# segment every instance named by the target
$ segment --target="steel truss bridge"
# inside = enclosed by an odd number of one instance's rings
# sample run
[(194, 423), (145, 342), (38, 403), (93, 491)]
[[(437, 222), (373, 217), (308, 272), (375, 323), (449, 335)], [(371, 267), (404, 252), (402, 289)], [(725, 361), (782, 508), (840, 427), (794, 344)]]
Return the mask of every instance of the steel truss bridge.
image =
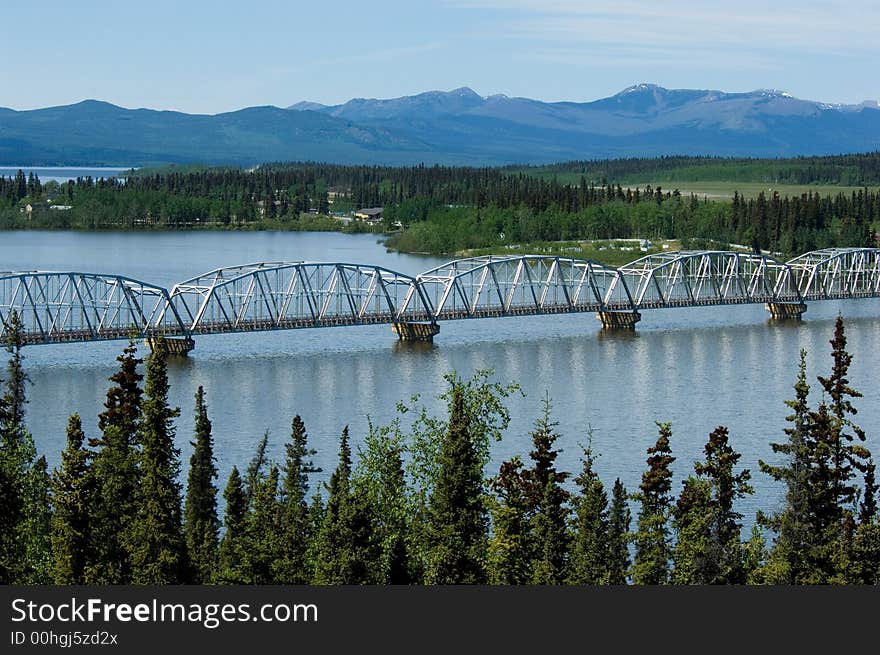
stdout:
[[(586, 312), (595, 312), (606, 327), (632, 327), (644, 309), (752, 303), (764, 303), (774, 316), (799, 317), (810, 300), (880, 297), (880, 249), (850, 248), (812, 251), (784, 263), (768, 256), (729, 251), (683, 251), (648, 255), (615, 269), (592, 261), (548, 256), (492, 256), (455, 260), (415, 276), (365, 264), (312, 262), (264, 262), (217, 269), (167, 288), (115, 274), (33, 271), (0, 273), (0, 337), (6, 332), (13, 311), (21, 318), (26, 344), (97, 341), (110, 339), (178, 337), (191, 344), (193, 335), (390, 323), (402, 338), (431, 338), (438, 330), (437, 321), (478, 318)], [(426, 329), (406, 334), (401, 325)]]

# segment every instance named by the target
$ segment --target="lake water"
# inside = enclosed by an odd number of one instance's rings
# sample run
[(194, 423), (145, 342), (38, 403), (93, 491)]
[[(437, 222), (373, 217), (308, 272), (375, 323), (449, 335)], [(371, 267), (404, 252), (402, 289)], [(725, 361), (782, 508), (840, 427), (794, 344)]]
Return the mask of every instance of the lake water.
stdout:
[[(356, 444), (364, 435), (368, 420), (383, 425), (394, 418), (396, 402), (418, 393), (434, 412), (443, 410), (436, 396), (444, 390), (443, 374), (454, 371), (466, 378), (481, 369), (493, 369), (495, 381), (519, 383), (527, 396), (510, 402), (512, 421), (504, 440), (493, 447), (492, 473), (503, 458), (530, 452), (529, 433), (546, 393), (551, 397), (563, 449), (559, 466), (575, 473), (579, 468), (580, 445), (591, 436), (599, 473), (608, 485), (618, 476), (633, 491), (644, 469), (645, 449), (656, 440), (655, 421), (672, 421), (677, 490), (701, 452), (708, 433), (718, 425), (727, 425), (743, 466), (752, 469), (756, 496), (739, 506), (750, 523), (758, 506), (770, 510), (779, 500), (781, 490), (756, 470), (759, 458), (774, 460), (769, 441), (781, 441), (800, 349), (807, 348), (813, 401), (817, 399), (815, 376), (830, 370), (829, 343), (838, 311), (846, 318), (848, 348), (854, 357), (849, 380), (865, 396), (855, 402), (872, 451), (880, 454), (880, 388), (875, 381), (880, 358), (880, 300), (811, 302), (802, 323), (771, 325), (762, 305), (644, 311), (635, 333), (605, 333), (592, 314), (444, 322), (433, 346), (399, 344), (388, 326), (351, 327), (199, 337), (190, 358), (170, 365), (171, 401), (183, 409), (177, 424), (177, 439), (185, 466), (191, 451), (193, 397), (198, 385), (205, 386), (222, 485), (232, 465), (246, 466), (258, 438), (269, 429), (271, 454), (281, 460), (292, 416), (301, 414), (325, 472), (334, 466), (339, 432), (348, 423)], [(373, 235), (279, 232), (117, 233), (33, 232), (0, 232), (0, 270), (44, 269), (113, 272), (166, 285), (218, 267), (247, 262), (289, 260), (338, 261), (375, 264), (414, 275), (442, 260), (388, 253)], [(122, 342), (33, 346), (24, 350), (31, 381), (28, 424), (53, 467), (58, 461), (68, 414), (80, 412), (88, 435), (96, 434), (96, 421)]]
[(103, 177), (107, 178), (115, 176), (122, 172), (129, 170), (131, 168), (107, 167), (44, 167), (22, 166), (0, 166), (0, 177), (14, 177), (18, 170), (22, 170), (26, 175), (32, 172), (37, 175), (41, 182), (55, 181), (61, 183), (81, 177), (91, 177), (95, 179)]

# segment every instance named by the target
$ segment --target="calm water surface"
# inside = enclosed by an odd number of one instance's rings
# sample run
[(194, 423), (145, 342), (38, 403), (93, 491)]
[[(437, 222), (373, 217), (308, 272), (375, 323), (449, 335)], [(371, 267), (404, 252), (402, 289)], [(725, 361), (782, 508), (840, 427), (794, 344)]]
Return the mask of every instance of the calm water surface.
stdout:
[[(813, 302), (800, 324), (770, 325), (762, 305), (644, 311), (636, 333), (602, 333), (593, 314), (444, 322), (433, 346), (399, 344), (387, 325), (200, 337), (190, 358), (171, 365), (172, 402), (183, 409), (177, 424), (177, 439), (185, 463), (191, 452), (193, 396), (199, 384), (206, 388), (222, 484), (233, 464), (246, 465), (257, 439), (269, 429), (272, 454), (280, 460), (293, 414), (301, 414), (325, 472), (334, 466), (338, 434), (347, 423), (357, 444), (369, 421), (382, 425), (395, 417), (395, 403), (416, 393), (435, 412), (443, 409), (435, 397), (444, 390), (443, 374), (454, 371), (467, 378), (479, 369), (493, 369), (498, 382), (519, 382), (526, 396), (511, 403), (512, 422), (504, 440), (494, 446), (492, 472), (504, 458), (529, 452), (529, 433), (546, 393), (552, 398), (562, 447), (561, 468), (576, 472), (581, 447), (591, 436), (599, 473), (607, 484), (619, 476), (629, 489), (637, 488), (647, 449), (656, 439), (655, 421), (672, 421), (677, 489), (715, 425), (727, 425), (744, 466), (752, 469), (757, 495), (740, 506), (749, 523), (757, 507), (770, 508), (779, 501), (781, 490), (756, 470), (758, 458), (774, 460), (768, 442), (782, 439), (800, 348), (807, 348), (810, 379), (827, 372), (833, 323), (839, 311), (847, 320), (848, 345), (855, 358), (850, 373), (851, 384), (865, 395), (855, 403), (872, 452), (880, 453), (880, 390), (875, 379), (880, 361), (880, 300)], [(247, 262), (287, 260), (341, 261), (376, 264), (415, 275), (442, 260), (387, 253), (373, 235), (253, 232), (92, 234), (65, 232), (0, 232), (0, 270), (46, 269), (115, 272), (166, 285), (218, 267)], [(24, 351), (32, 382), (29, 426), (53, 467), (58, 461), (68, 414), (80, 412), (88, 434), (96, 434), (96, 421), (122, 342), (37, 346)]]

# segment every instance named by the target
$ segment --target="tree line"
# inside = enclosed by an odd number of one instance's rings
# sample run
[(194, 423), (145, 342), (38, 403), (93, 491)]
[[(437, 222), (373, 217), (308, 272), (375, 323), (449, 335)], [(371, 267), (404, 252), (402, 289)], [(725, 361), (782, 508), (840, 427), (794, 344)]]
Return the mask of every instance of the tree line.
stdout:
[[(597, 182), (583, 174), (570, 184), (526, 172), (492, 168), (342, 166), (316, 163), (288, 164), (276, 163), (248, 171), (231, 168), (143, 173), (125, 179), (83, 178), (60, 185), (42, 185), (34, 175), (0, 179), (0, 227), (42, 227), (96, 229), (143, 229), (268, 227), (275, 229), (341, 229), (341, 223), (319, 217), (339, 209), (384, 206), (384, 225), (387, 230), (403, 228), (388, 244), (402, 251), (446, 254), (472, 248), (501, 248), (509, 244), (621, 238), (679, 239), (684, 245), (711, 241), (716, 248), (732, 243), (749, 245), (752, 249), (792, 255), (824, 247), (874, 246), (880, 219), (878, 193), (867, 188), (825, 196), (811, 192), (795, 196), (761, 193), (754, 199), (735, 194), (732, 202), (711, 201), (660, 187), (629, 188), (604, 178)], [(862, 166), (867, 177), (880, 154), (842, 157), (827, 166)], [(46, 199), (72, 207), (64, 211), (50, 211)], [(27, 217), (21, 210), (26, 200), (37, 206)]]
[[(490, 372), (478, 372), (470, 381), (447, 375), (446, 416), (434, 416), (418, 405), (401, 405), (399, 417), (386, 426), (370, 426), (355, 459), (348, 428), (341, 430), (337, 464), (325, 483), (315, 484), (316, 468), (304, 421), (294, 415), (282, 463), (269, 459), (265, 434), (247, 467), (233, 468), (221, 491), (225, 508), (220, 516), (212, 428), (204, 389), (196, 390), (193, 450), (183, 485), (174, 422), (180, 411), (168, 405), (167, 353), (161, 342), (144, 363), (133, 341), (122, 351), (98, 423), (99, 435), (87, 439), (78, 414), (70, 416), (61, 463), (50, 473), (25, 424), (27, 376), (23, 365), (20, 321), (12, 315), (6, 345), (9, 356), (0, 404), (0, 580), (5, 584), (583, 584), (590, 585), (787, 584), (877, 584), (880, 580), (880, 525), (874, 464), (851, 402), (862, 395), (850, 386), (844, 324), (838, 317), (832, 341), (830, 374), (816, 378), (823, 392), (819, 404), (811, 407), (804, 351), (801, 356), (784, 440), (771, 444), (779, 462), (759, 462), (760, 471), (786, 487), (784, 503), (774, 512), (759, 512), (750, 536), (744, 541), (737, 501), (752, 493), (750, 471), (742, 468), (726, 427), (719, 426), (709, 434), (701, 458), (675, 494), (671, 424), (660, 422), (638, 489), (629, 492), (618, 478), (609, 491), (600, 479), (590, 442), (582, 447), (581, 468), (575, 476), (556, 467), (558, 432), (548, 397), (531, 433), (531, 452), (503, 462), (495, 475), (485, 478), (491, 445), (509, 426), (508, 400), (519, 388), (490, 382)], [(401, 419), (414, 416), (410, 428)]]
[(781, 158), (705, 157), (695, 156), (664, 156), (652, 158), (623, 158), (608, 160), (574, 161), (530, 168), (508, 167), (508, 170), (528, 170), (535, 174), (548, 176), (578, 175), (593, 180), (611, 180), (623, 182), (649, 181), (660, 182), (693, 181), (712, 181), (753, 182), (802, 185), (817, 184), (833, 184), (847, 186), (875, 186), (880, 184), (880, 152), (854, 154)]

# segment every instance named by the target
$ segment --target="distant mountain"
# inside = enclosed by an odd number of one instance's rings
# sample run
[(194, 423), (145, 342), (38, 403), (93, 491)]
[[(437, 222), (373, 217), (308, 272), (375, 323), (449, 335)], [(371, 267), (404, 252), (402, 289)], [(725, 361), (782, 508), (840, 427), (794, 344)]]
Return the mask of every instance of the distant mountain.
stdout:
[(347, 163), (413, 164), (418, 162), (483, 165), (554, 162), (562, 160), (682, 154), (697, 155), (776, 157), (880, 150), (880, 106), (875, 101), (854, 105), (834, 105), (795, 98), (787, 93), (768, 89), (736, 94), (712, 90), (672, 90), (650, 84), (639, 84), (596, 102), (547, 102), (503, 95), (481, 96), (466, 86), (449, 92), (434, 91), (392, 99), (353, 99), (335, 106), (303, 101), (286, 108), (254, 107), (212, 116), (142, 109), (131, 110), (92, 100), (68, 106), (21, 112), (0, 108), (0, 164), (100, 164), (135, 165), (161, 162), (227, 164), (247, 164), (284, 160), (314, 160)]

